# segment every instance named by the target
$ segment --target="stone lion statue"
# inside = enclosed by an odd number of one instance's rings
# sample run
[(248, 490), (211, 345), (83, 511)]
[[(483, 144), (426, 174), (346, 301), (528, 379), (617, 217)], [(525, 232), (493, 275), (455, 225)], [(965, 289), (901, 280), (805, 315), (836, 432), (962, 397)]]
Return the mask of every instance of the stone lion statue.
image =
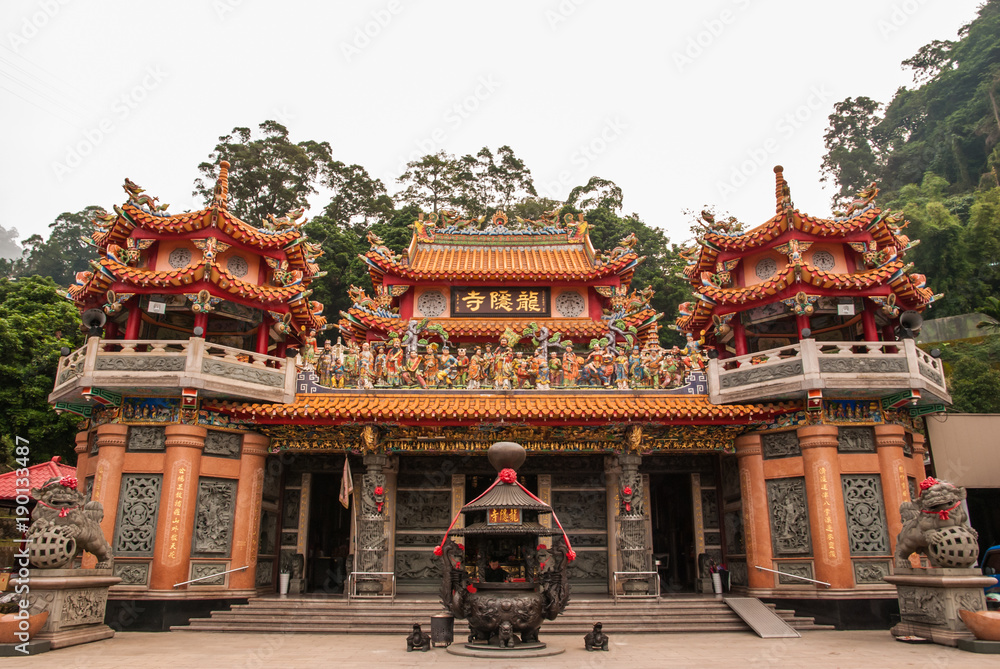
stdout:
[[(977, 532), (968, 525), (968, 518), (962, 504), (966, 497), (966, 489), (929, 477), (920, 483), (920, 493), (916, 501), (903, 503), (900, 508), (903, 526), (898, 536), (895, 560), (896, 567), (909, 567), (909, 554), (916, 553), (926, 556), (934, 567), (964, 567), (972, 565), (978, 556)], [(954, 555), (944, 556), (939, 548), (947, 544)]]
[(27, 534), (29, 541), (29, 559), (32, 565), (39, 568), (59, 569), (85, 550), (98, 558), (97, 569), (111, 568), (111, 548), (104, 536), (99, 523), (104, 518), (103, 504), (88, 499), (76, 489), (77, 481), (74, 477), (50, 478), (41, 488), (33, 488), (30, 493), (37, 503), (31, 514), (32, 521)]

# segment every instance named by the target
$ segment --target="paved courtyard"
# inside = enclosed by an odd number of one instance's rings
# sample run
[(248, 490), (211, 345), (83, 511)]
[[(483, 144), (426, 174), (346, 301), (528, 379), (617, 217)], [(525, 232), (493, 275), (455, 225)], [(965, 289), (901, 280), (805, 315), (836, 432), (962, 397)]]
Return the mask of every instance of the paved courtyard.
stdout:
[(932, 644), (913, 645), (897, 642), (885, 631), (816, 631), (804, 633), (801, 639), (762, 640), (751, 633), (612, 635), (611, 651), (602, 654), (583, 651), (582, 637), (554, 635), (542, 639), (551, 645), (567, 648), (563, 655), (527, 661), (469, 659), (452, 655), (438, 647), (426, 653), (406, 653), (403, 637), (372, 635), (265, 634), (180, 632), (162, 633), (120, 633), (112, 640), (57, 650), (35, 657), (0, 660), (4, 669), (51, 667), (91, 669), (115, 668), (128, 669), (246, 668), (367, 667), (374, 669), (453, 666), (508, 667), (529, 666), (588, 668), (593, 667), (663, 668), (748, 666), (753, 667), (812, 669), (816, 667), (954, 669), (1000, 665), (996, 656), (978, 655)]

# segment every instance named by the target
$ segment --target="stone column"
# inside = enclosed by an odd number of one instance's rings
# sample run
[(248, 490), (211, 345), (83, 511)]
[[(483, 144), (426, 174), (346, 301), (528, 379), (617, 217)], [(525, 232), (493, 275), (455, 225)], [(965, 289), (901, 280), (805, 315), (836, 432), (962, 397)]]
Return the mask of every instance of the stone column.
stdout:
[(766, 486), (764, 477), (761, 436), (757, 434), (745, 434), (735, 439), (735, 448), (739, 463), (739, 468), (748, 578), (748, 584), (750, 589), (770, 589), (774, 587), (774, 578), (772, 574), (755, 569), (755, 564), (767, 568), (774, 568), (768, 505)]
[(816, 576), (817, 580), (829, 582), (834, 589), (853, 589), (853, 576), (837, 446), (838, 442), (838, 427), (826, 425), (811, 425), (797, 429), (803, 460), (805, 484)]
[(150, 581), (150, 590), (176, 591), (174, 584), (189, 580), (190, 556), (194, 527), (201, 459), (207, 433), (207, 428), (192, 425), (175, 424), (166, 426), (166, 447), (159, 513)]
[(620, 571), (617, 546), (617, 518), (620, 501), (619, 496), (621, 485), (621, 467), (616, 456), (605, 456), (604, 467), (606, 486), (606, 508), (607, 544), (608, 576), (608, 593), (614, 593), (614, 579), (613, 575), (615, 571)]
[(876, 342), (879, 340), (879, 334), (875, 318), (875, 306), (868, 298), (863, 298), (863, 308), (862, 317), (863, 333), (865, 341)]
[(233, 534), (232, 558), (230, 568), (234, 569), (247, 565), (248, 569), (230, 574), (230, 590), (248, 590), (256, 588), (256, 563), (257, 559), (265, 462), (270, 438), (256, 433), (247, 433), (243, 437)]
[[(385, 495), (384, 493), (386, 482), (384, 470), (388, 457), (383, 453), (369, 452), (362, 457), (366, 470), (362, 478), (359, 510), (358, 527), (359, 544), (357, 548), (358, 572), (385, 572), (386, 542), (385, 524), (386, 520)], [(383, 489), (381, 510), (375, 495), (375, 490), (380, 487)]]
[(922, 481), (926, 478), (926, 473), (924, 459), (926, 452), (926, 442), (925, 437), (921, 434), (915, 432), (911, 434), (913, 447), (912, 465), (913, 471), (916, 475), (915, 477), (918, 483)]
[(102, 503), (104, 510), (104, 517), (101, 523), (102, 530), (107, 540), (112, 543), (112, 551), (114, 551), (113, 539), (118, 507), (125, 453), (128, 426), (120, 424), (104, 424), (96, 428), (96, 440), (98, 448), (97, 462), (94, 471), (94, 483), (92, 493), (92, 500)]
[(85, 430), (77, 433), (75, 440), (75, 446), (74, 450), (77, 455), (76, 466), (78, 482), (78, 489), (82, 492), (86, 492), (85, 487), (85, 480), (89, 473), (87, 468), (89, 457), (89, 431)]
[(906, 442), (904, 429), (901, 425), (886, 424), (874, 426), (875, 440), (878, 456), (890, 545), (890, 552), (894, 553), (898, 535), (902, 528), (902, 522), (900, 514), (900, 504), (910, 500), (906, 463), (903, 448)]
[[(638, 471), (642, 457), (638, 448), (634, 452), (618, 454), (618, 462), (621, 468), (619, 488), (617, 492), (620, 499), (615, 537), (617, 546), (619, 570), (627, 572), (642, 572), (651, 570), (649, 533), (646, 520), (645, 497), (645, 488), (642, 475)], [(623, 586), (629, 591), (635, 593), (648, 591), (649, 584), (648, 578), (640, 577), (626, 582)], [(626, 494), (626, 488), (630, 489), (631, 493)], [(626, 503), (630, 508), (626, 509)]]

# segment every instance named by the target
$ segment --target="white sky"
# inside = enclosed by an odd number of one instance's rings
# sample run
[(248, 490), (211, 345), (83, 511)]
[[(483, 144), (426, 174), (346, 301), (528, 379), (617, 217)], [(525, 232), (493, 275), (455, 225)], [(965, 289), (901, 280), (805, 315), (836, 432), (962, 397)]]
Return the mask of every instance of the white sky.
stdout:
[[(712, 204), (755, 226), (774, 214), (772, 165), (783, 164), (796, 207), (822, 217), (830, 212), (830, 193), (818, 184), (826, 119), (836, 101), (863, 94), (887, 103), (897, 87), (912, 83), (899, 64), (933, 39), (955, 39), (958, 28), (973, 19), (980, 0), (717, 0), (705, 1), (511, 0), (493, 3), (443, 0), (315, 1), (213, 0), (161, 2), (57, 0), (3, 0), (0, 10), (0, 156), (0, 226), (18, 228), (21, 237), (43, 233), (58, 214), (96, 204), (109, 208), (125, 199), (120, 185), (127, 176), (179, 212), (198, 206), (191, 194), (197, 164), (207, 158), (219, 135), (272, 118), (288, 125), (293, 140), (329, 140), (337, 159), (363, 165), (393, 192), (405, 161), (441, 149), (459, 155), (508, 143), (531, 170), (540, 193), (560, 199), (595, 174), (622, 186), (626, 207), (682, 242), (689, 224), (681, 210)], [(314, 200), (313, 215), (326, 203)]]

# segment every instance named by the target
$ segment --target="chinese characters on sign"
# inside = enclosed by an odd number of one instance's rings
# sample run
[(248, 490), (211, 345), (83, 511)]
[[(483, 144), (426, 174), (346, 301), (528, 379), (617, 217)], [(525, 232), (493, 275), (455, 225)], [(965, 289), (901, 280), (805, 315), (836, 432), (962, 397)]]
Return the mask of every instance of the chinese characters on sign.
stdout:
[(550, 289), (546, 287), (514, 288), (498, 287), (468, 287), (466, 288), (453, 288), (451, 292), (453, 316), (496, 316), (500, 315), (517, 316), (550, 316)]
[(521, 524), (521, 510), (508, 508), (495, 508), (489, 510), (488, 519), (488, 525)]
[(187, 468), (182, 466), (178, 471), (176, 479), (175, 492), (170, 520), (169, 543), (167, 557), (172, 560), (178, 558), (178, 549), (181, 521), (182, 523), (182, 513), (181, 509), (184, 499), (184, 491)]
[(833, 527), (829, 486), (826, 467), (821, 466), (818, 470), (822, 503), (822, 511), (827, 557), (834, 561), (837, 557), (835, 538)]

